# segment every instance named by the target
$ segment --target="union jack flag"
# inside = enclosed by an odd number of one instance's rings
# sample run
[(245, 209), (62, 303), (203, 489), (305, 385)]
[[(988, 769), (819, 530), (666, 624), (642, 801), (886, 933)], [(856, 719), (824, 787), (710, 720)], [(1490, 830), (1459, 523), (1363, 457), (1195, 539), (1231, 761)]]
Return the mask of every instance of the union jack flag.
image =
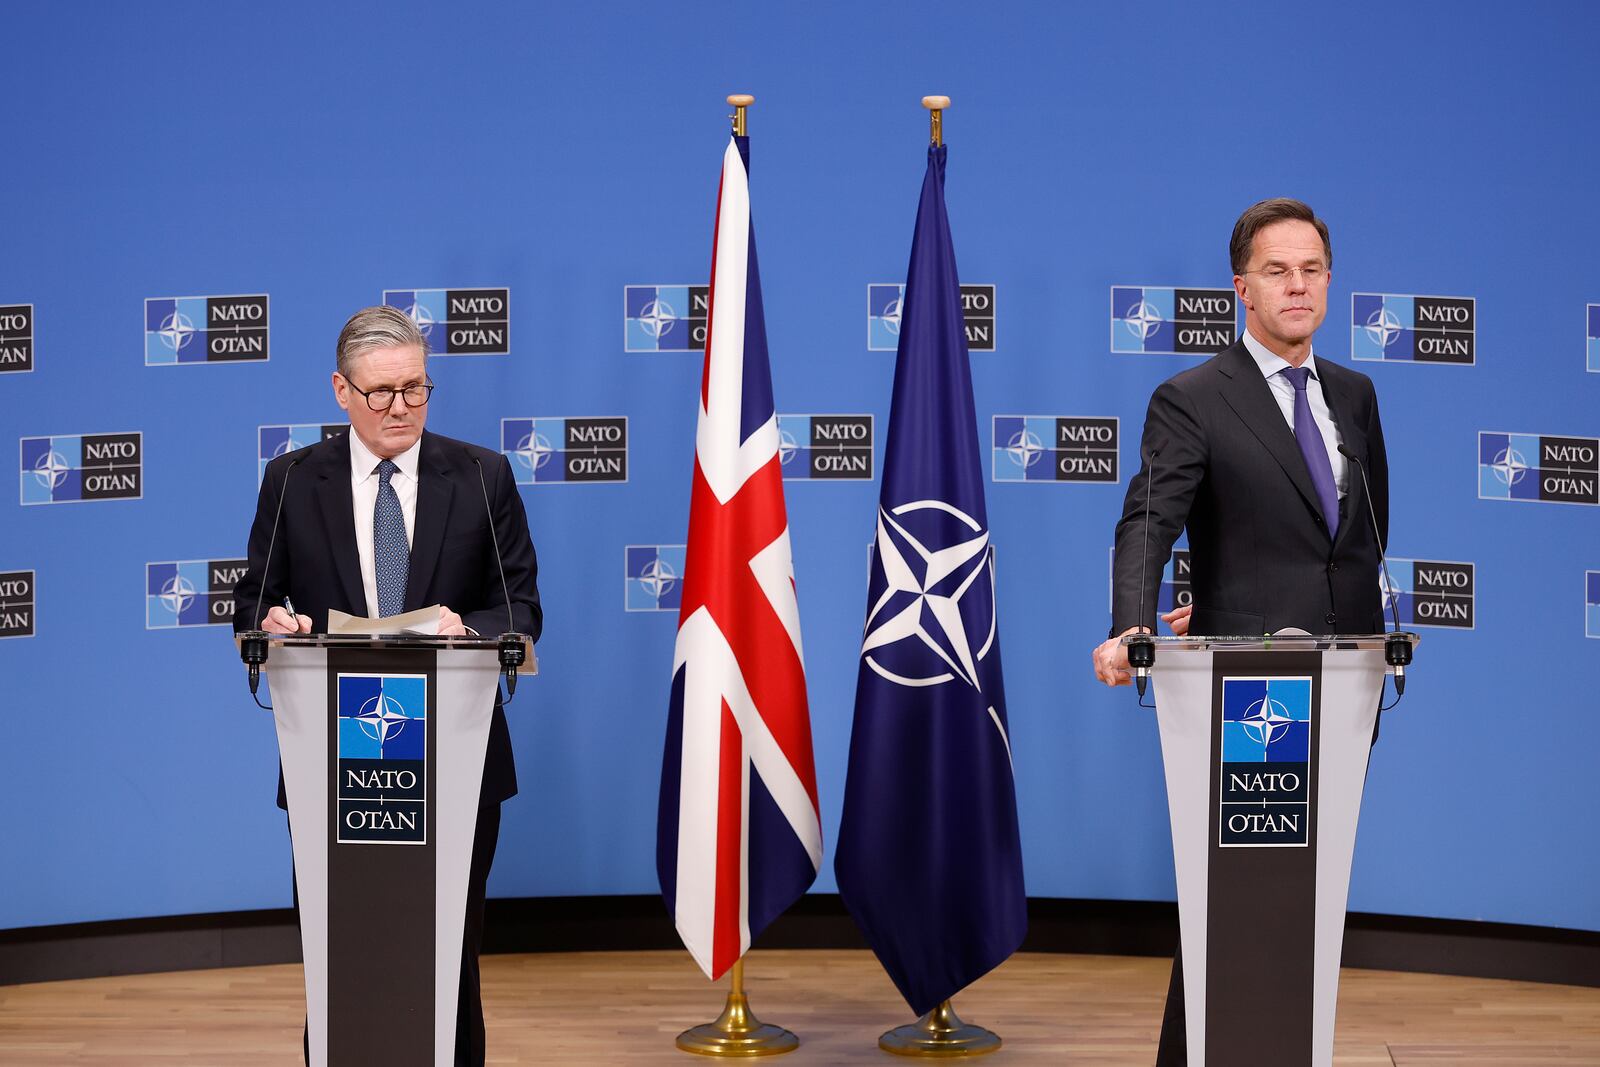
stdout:
[(686, 947), (710, 979), (718, 978), (744, 954), (754, 937), (806, 891), (819, 869), (822, 852), (820, 820), (779, 447), (749, 198), (748, 138), (735, 136), (724, 155), (715, 231), (709, 314), (684, 577), (659, 804), (657, 866), (663, 897)]

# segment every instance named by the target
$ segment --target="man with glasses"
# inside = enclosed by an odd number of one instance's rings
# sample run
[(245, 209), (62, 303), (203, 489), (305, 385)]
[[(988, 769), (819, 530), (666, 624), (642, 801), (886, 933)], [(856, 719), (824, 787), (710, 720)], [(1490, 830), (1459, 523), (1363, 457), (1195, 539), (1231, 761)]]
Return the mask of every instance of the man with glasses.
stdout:
[[(1150, 401), (1141, 444), (1141, 468), (1130, 484), (1115, 535), (1112, 636), (1093, 650), (1094, 674), (1108, 686), (1129, 684), (1129, 663), (1119, 638), (1138, 631), (1152, 632), (1161, 574), (1179, 533), (1188, 530), (1192, 603), (1162, 616), (1178, 634), (1261, 635), (1292, 627), (1315, 633), (1372, 633), (1384, 630), (1374, 524), (1387, 542), (1389, 472), (1373, 383), (1364, 375), (1313, 354), (1313, 335), (1326, 316), (1332, 246), (1325, 223), (1300, 201), (1273, 198), (1248, 207), (1234, 227), (1230, 248), (1234, 288), (1247, 313), (1241, 340), (1198, 367), (1183, 371), (1157, 388)], [(1174, 961), (1157, 1067), (1187, 1063), (1180, 959)], [(1341, 449), (1357, 457), (1371, 484), (1372, 512), (1367, 507), (1360, 474)]]
[[(543, 618), (536, 586), (537, 563), (521, 498), (506, 458), (493, 451), (424, 431), (433, 386), (426, 374), (427, 343), (409, 316), (393, 307), (377, 306), (358, 311), (340, 331), (332, 386), (336, 402), (349, 414), (350, 431), (272, 460), (266, 469), (248, 545), (248, 569), (236, 586), (236, 631), (258, 628), (273, 633), (324, 631), (330, 609), (376, 619), (439, 604), (438, 634), (497, 634), (512, 629), (538, 640)], [(509, 734), (497, 694), (487, 747), (470, 873), (456, 1042), (456, 1064), (483, 1064), (485, 1053), (478, 962), (487, 878), (497, 844), (501, 803), (518, 791)], [(262, 573), (275, 525), (278, 533), (269, 573)], [(504, 586), (496, 562), (494, 536), (504, 564)], [(259, 595), (265, 611), (259, 621), (251, 616)], [(280, 775), (278, 806), (287, 808)]]

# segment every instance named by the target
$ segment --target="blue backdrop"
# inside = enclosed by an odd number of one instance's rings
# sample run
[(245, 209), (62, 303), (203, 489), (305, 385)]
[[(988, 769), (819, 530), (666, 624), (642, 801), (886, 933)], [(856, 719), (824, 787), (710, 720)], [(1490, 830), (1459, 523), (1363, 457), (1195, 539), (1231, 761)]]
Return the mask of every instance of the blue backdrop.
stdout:
[[(624, 610), (656, 589), (627, 579), (628, 546), (681, 545), (685, 535), (700, 357), (690, 352), (628, 352), (626, 287), (704, 284), (728, 91), (752, 91), (753, 197), (779, 412), (874, 414), (881, 443), (894, 355), (868, 349), (868, 285), (903, 281), (927, 132), (922, 93), (948, 92), (949, 206), (963, 280), (994, 285), (995, 350), (971, 356), (983, 441), (999, 415), (1120, 418), (1118, 483), (988, 482), (1028, 890), (1034, 896), (1172, 899), (1173, 875), (1156, 730), (1152, 716), (1092, 682), (1088, 653), (1108, 627), (1108, 552), (1148, 393), (1201, 356), (1122, 353), (1113, 287), (1228, 287), (1227, 236), (1241, 208), (1270, 194), (1303, 197), (1331, 222), (1336, 262), (1318, 355), (1339, 360), (1404, 333), (1417, 302), (1353, 300), (1352, 293), (1473, 297), (1473, 364), (1355, 363), (1377, 381), (1395, 481), (1391, 557), (1472, 564), (1473, 627), (1425, 627), (1410, 695), (1386, 724), (1373, 760), (1350, 902), (1358, 910), (1600, 929), (1594, 754), (1600, 747), (1600, 604), (1585, 575), (1600, 568), (1600, 507), (1517, 499), (1567, 462), (1583, 495), (1585, 459), (1536, 438), (1600, 436), (1600, 367), (1588, 305), (1599, 301), (1592, 5), (1360, 4), (1259, 19), (1235, 5), (948, 4), (668, 5), (8, 5), (0, 80), (8, 148), (0, 197), (0, 354), (20, 351), (26, 324), (32, 363), (0, 364), (0, 444), (20, 457), (0, 478), (0, 574), (31, 573), (34, 635), (0, 640), (0, 927), (288, 905), (290, 865), (269, 716), (252, 706), (225, 626), (166, 626), (176, 571), (148, 564), (239, 558), (256, 501), (260, 427), (338, 422), (328, 383), (339, 325), (388, 290), (509, 288), (510, 354), (435, 357), (432, 429), (498, 446), (504, 419), (627, 416), (628, 481), (529, 485), (523, 492), (541, 562), (543, 676), (523, 688), (510, 717), (523, 792), (509, 804), (490, 891), (499, 896), (654, 892), (655, 807), (676, 614)], [(816, 889), (829, 892), (877, 487), (872, 480), (788, 483), (828, 861)], [(163, 337), (144, 333), (148, 299), (267, 293), (270, 360), (163, 366)], [(72, 492), (86, 444), (48, 438), (137, 432), (144, 456), (139, 498), (23, 504)], [(28, 614), (0, 591), (0, 622)]]

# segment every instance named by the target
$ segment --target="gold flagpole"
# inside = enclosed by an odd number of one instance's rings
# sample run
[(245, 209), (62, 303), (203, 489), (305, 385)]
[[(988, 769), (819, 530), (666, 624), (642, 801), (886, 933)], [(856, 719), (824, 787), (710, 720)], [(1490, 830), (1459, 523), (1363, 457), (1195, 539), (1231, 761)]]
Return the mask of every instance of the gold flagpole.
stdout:
[[(915, 1023), (897, 1027), (881, 1035), (878, 1044), (885, 1051), (903, 1056), (948, 1057), (983, 1055), (998, 1050), (1002, 1044), (1001, 1038), (987, 1029), (964, 1023), (955, 1013), (950, 1000), (946, 1000)], [(936, 147), (942, 145), (942, 111), (950, 106), (950, 97), (931, 95), (922, 98), (922, 104), (930, 113), (930, 143)]]
[[(692, 1027), (677, 1036), (675, 1045), (683, 1051), (707, 1056), (748, 1057), (779, 1055), (796, 1049), (800, 1042), (795, 1034), (778, 1026), (762, 1023), (750, 1010), (743, 984), (744, 961), (742, 957), (730, 968), (730, 987), (723, 1011), (713, 1022)], [(731, 117), (733, 135), (747, 137), (746, 110), (755, 100), (750, 94), (732, 94), (725, 99), (735, 110)]]

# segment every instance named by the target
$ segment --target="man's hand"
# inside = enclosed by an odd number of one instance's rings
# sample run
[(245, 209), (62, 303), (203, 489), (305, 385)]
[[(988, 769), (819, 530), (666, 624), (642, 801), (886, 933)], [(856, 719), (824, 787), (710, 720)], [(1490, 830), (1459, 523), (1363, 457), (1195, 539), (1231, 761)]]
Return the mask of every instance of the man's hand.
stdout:
[[(1102, 643), (1093, 650), (1092, 659), (1097, 679), (1112, 687), (1130, 684), (1131, 674), (1126, 647), (1120, 644), (1121, 638), (1139, 631), (1141, 627), (1131, 627), (1121, 634)], [(1187, 636), (1189, 629), (1192, 605), (1186, 605), (1160, 615), (1161, 620), (1169, 624), (1175, 636)]]
[(437, 633), (442, 636), (466, 636), (468, 631), (459, 615), (447, 606), (441, 606)]
[(260, 629), (268, 633), (279, 634), (311, 633), (312, 619), (305, 615), (294, 615), (281, 606), (273, 606), (261, 621)]
[(1115, 687), (1130, 684), (1131, 678), (1127, 649), (1120, 644), (1121, 637), (1138, 632), (1141, 627), (1131, 627), (1118, 636), (1107, 639), (1093, 650), (1092, 659), (1096, 678), (1107, 685)]
[(1189, 604), (1175, 609), (1160, 616), (1161, 620), (1169, 624), (1175, 636), (1183, 637), (1188, 635), (1193, 605)]

